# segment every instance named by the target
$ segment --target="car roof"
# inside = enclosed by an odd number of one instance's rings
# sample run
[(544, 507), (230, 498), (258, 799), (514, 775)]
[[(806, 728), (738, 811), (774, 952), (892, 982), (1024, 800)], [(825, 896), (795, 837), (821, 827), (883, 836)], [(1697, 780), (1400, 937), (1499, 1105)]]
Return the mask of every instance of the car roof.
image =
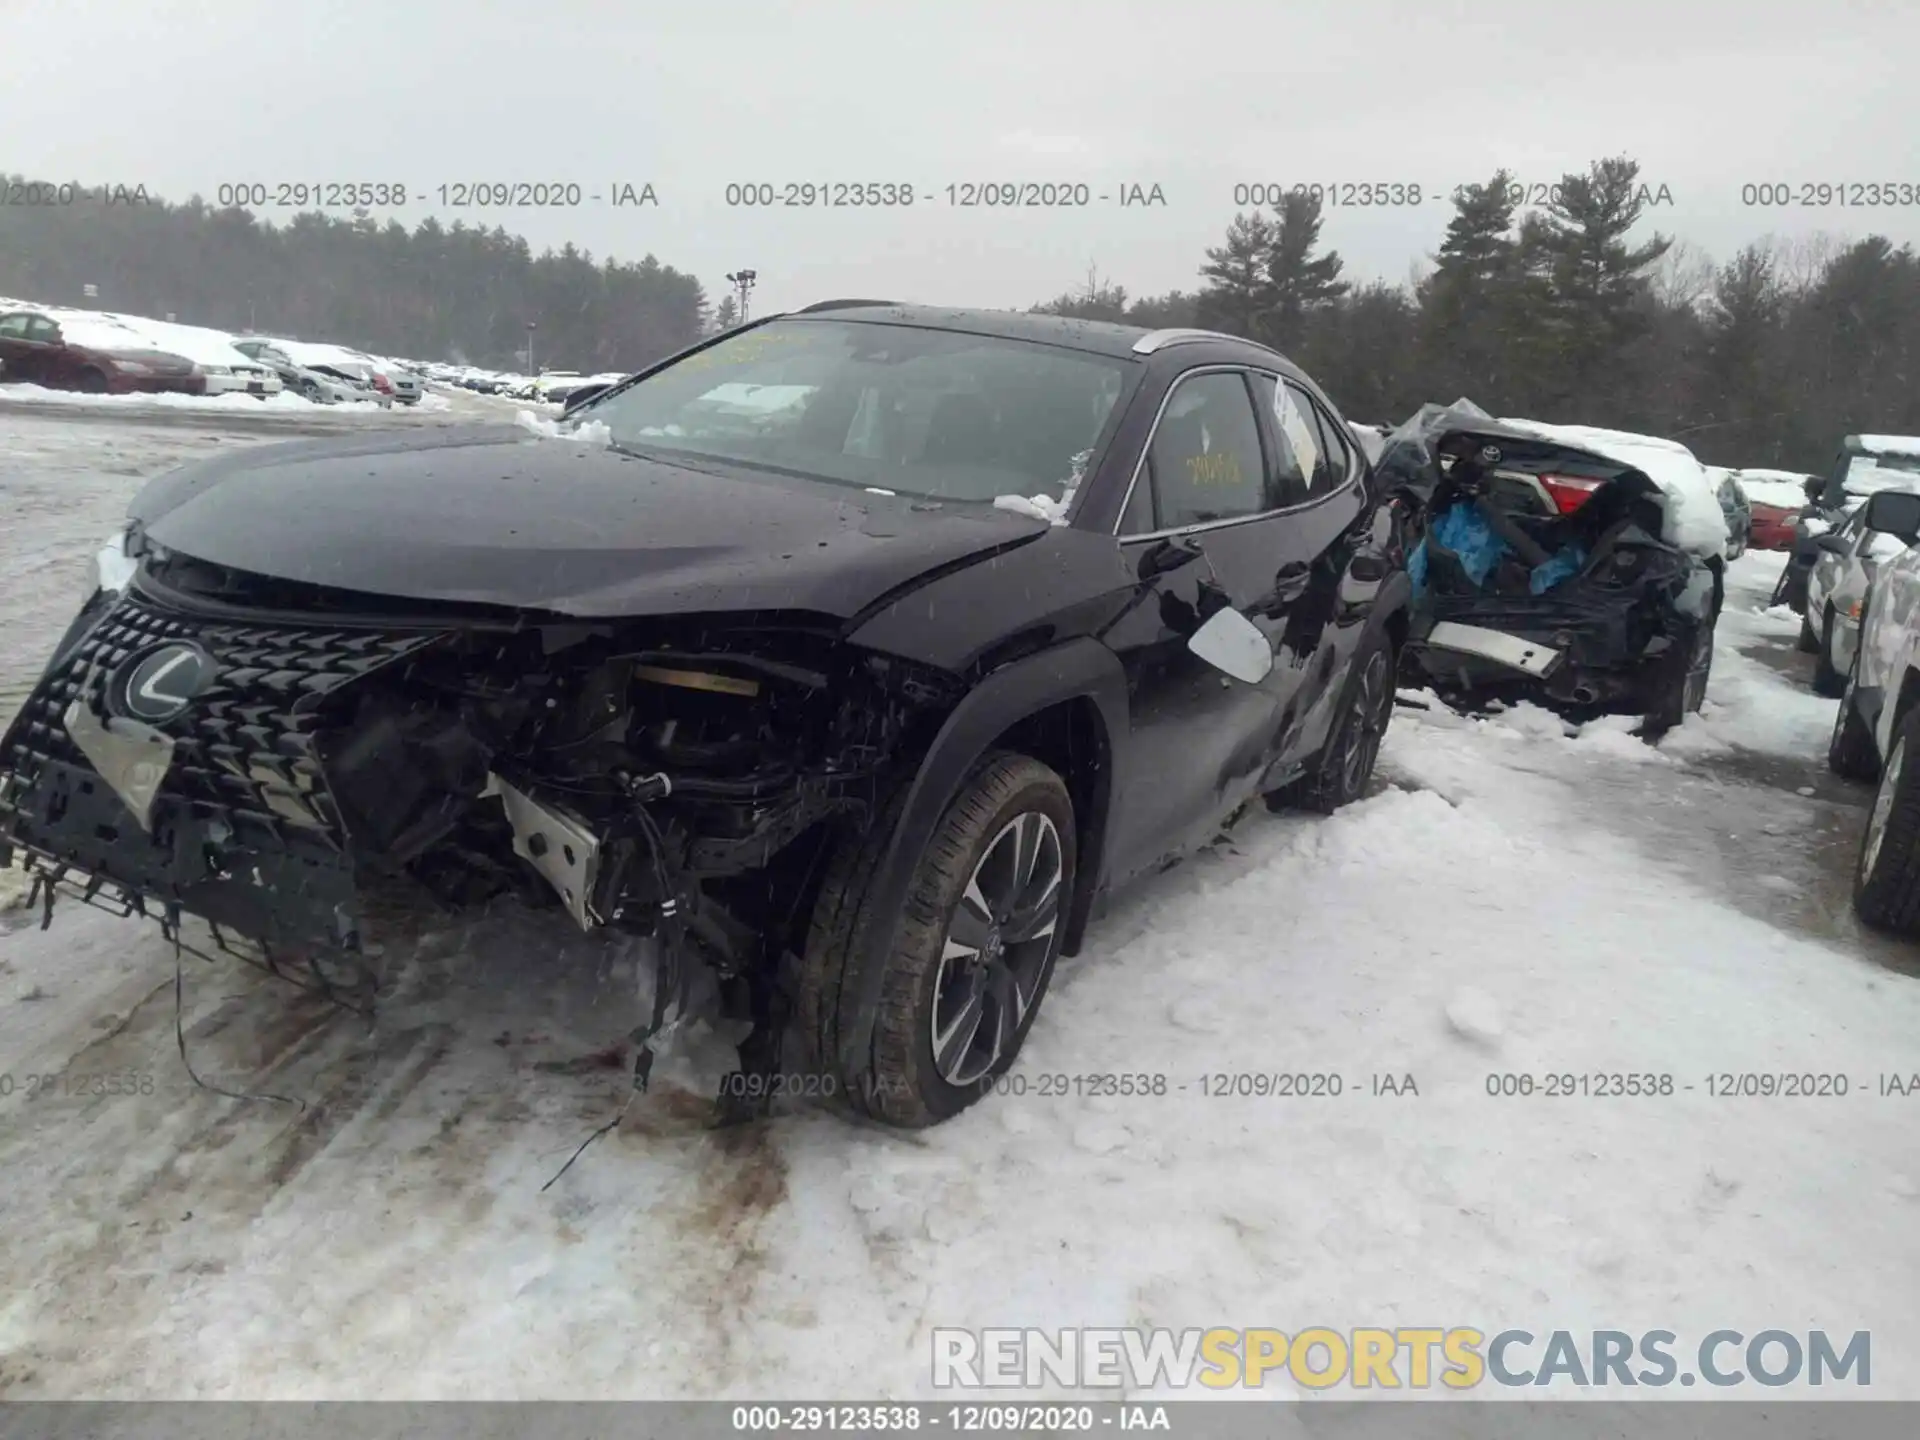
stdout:
[(962, 308), (870, 301), (828, 302), (768, 319), (902, 325), (1049, 344), (1115, 358), (1146, 358), (1136, 347), (1153, 336), (1156, 350), (1161, 344), (1204, 341), (1239, 348), (1248, 360), (1279, 361), (1291, 375), (1300, 373), (1284, 356), (1256, 342), (1219, 332), (1188, 329), (1155, 330), (1147, 327), (1039, 313)]

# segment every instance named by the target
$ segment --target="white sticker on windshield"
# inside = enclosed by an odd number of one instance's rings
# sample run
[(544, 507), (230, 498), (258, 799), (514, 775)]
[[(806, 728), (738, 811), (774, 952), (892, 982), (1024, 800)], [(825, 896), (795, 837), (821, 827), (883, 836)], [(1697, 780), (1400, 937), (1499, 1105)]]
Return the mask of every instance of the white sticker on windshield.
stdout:
[(1310, 420), (1302, 414), (1288, 387), (1283, 383), (1276, 383), (1276, 420), (1300, 467), (1302, 476), (1310, 482), (1317, 468), (1318, 454), (1318, 443)]

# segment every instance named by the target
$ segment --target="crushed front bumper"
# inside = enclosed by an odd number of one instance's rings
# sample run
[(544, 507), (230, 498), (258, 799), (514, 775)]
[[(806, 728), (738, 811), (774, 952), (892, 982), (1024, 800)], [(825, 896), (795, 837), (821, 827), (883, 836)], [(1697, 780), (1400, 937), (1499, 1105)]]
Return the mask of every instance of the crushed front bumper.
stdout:
[[(158, 916), (181, 910), (266, 945), (359, 947), (355, 869), (317, 747), (323, 709), (342, 689), (433, 642), (433, 634), (217, 623), (166, 609), (131, 593), (121, 595), (58, 655), (0, 742), (0, 862), (19, 863), (39, 878)], [(186, 645), (208, 660), (204, 681), (177, 713), (150, 723), (127, 712), (128, 679), (148, 657)]]

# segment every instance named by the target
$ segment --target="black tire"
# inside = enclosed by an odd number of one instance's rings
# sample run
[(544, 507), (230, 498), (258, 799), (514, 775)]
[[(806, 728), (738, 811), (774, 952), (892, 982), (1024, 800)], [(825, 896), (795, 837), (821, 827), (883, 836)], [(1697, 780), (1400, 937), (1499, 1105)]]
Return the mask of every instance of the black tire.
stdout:
[(1880, 762), (1872, 731), (1858, 712), (1856, 701), (1858, 654), (1857, 649), (1855, 661), (1839, 704), (1829, 743), (1827, 758), (1830, 771), (1842, 779), (1870, 782), (1879, 779)]
[(1920, 708), (1916, 708), (1901, 719), (1883, 770), (1857, 860), (1853, 896), (1855, 912), (1863, 922), (1874, 928), (1910, 936), (1920, 932)]
[(1831, 661), (1835, 617), (1832, 607), (1828, 606), (1824, 612), (1811, 684), (1814, 695), (1835, 699), (1844, 693), (1847, 683), (1847, 677), (1835, 668)]
[(1775, 605), (1784, 604), (1804, 617), (1807, 603), (1807, 581), (1811, 572), (1811, 566), (1801, 567), (1794, 562), (1794, 553), (1790, 548), (1787, 563), (1775, 588), (1770, 603)]
[(104, 372), (94, 368), (88, 368), (80, 372), (77, 378), (77, 389), (84, 393), (95, 394), (105, 394), (110, 386)]
[(1658, 662), (1658, 674), (1653, 683), (1653, 699), (1646, 716), (1642, 733), (1649, 738), (1655, 738), (1682, 724), (1687, 714), (1697, 713), (1702, 707), (1710, 675), (1718, 611), (1703, 625), (1696, 625), (1689, 640), (1671, 652), (1672, 658)]
[(1299, 809), (1327, 815), (1361, 797), (1370, 781), (1395, 706), (1397, 655), (1385, 635), (1375, 634), (1356, 654), (1340, 709), (1331, 726), (1327, 742), (1310, 773), (1266, 796), (1270, 810)]
[[(824, 1074), (833, 1076), (836, 1094), (857, 1112), (901, 1128), (923, 1128), (953, 1116), (982, 1097), (1013, 1062), (1042, 1005), (1064, 932), (1065, 910), (1076, 880), (1077, 850), (1072, 801), (1065, 784), (1052, 769), (1025, 755), (999, 751), (982, 758), (951, 802), (919, 860), (902, 913), (895, 947), (886, 962), (870, 1051), (856, 1073), (841, 1073), (838, 1042), (854, 1021), (855, 997), (847, 990), (848, 963), (877, 926), (894, 924), (896, 915), (877, 913), (868, 892), (898, 818), (897, 802), (876, 825), (843, 843), (830, 863), (811, 920), (796, 994), (796, 1021)], [(1029, 969), (1024, 1008), (1010, 1011), (993, 1002), (995, 1053), (982, 1071), (951, 1084), (934, 1053), (934, 1028), (944, 980), (951, 980), (943, 954), (977, 870), (995, 862), (1009, 828), (1029, 816), (1041, 816), (1049, 827), (1060, 873), (1053, 896), (1054, 925), (1024, 961), (1013, 960), (1018, 942), (1007, 942), (1008, 964)], [(999, 1026), (1001, 1014), (1013, 1014), (1012, 1026)], [(993, 999), (989, 980), (981, 992)]]
[(1801, 653), (1814, 654), (1820, 650), (1820, 640), (1813, 630), (1809, 617), (1803, 613), (1801, 617), (1801, 625), (1796, 647)]

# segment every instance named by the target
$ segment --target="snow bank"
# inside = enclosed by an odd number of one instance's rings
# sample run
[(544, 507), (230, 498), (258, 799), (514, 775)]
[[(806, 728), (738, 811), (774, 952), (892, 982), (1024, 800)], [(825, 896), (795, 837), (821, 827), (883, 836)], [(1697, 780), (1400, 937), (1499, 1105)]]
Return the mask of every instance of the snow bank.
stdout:
[(1787, 559), (1787, 552), (1751, 552), (1728, 566), (1726, 594), (1717, 627), (1717, 645), (1703, 710), (1662, 739), (1659, 749), (1674, 756), (1699, 757), (1738, 749), (1789, 758), (1823, 758), (1839, 702), (1815, 696), (1802, 682), (1792, 680), (1748, 652), (1770, 648), (1790, 652), (1798, 636), (1802, 619), (1788, 607), (1768, 605), (1772, 590)]
[(331, 405), (316, 405), (291, 391), (258, 397), (236, 392), (205, 396), (170, 393), (96, 394), (50, 389), (30, 384), (0, 384), (0, 397), (38, 405), (88, 407), (104, 405), (138, 407), (160, 406), (172, 409), (257, 414), (264, 411), (329, 412), (379, 412), (383, 408), (372, 402), (347, 402)]
[(1578, 425), (1558, 425), (1522, 419), (1501, 418), (1497, 423), (1589, 450), (1642, 471), (1662, 490), (1667, 500), (1664, 539), (1679, 548), (1710, 556), (1724, 555), (1727, 539), (1726, 521), (1713, 483), (1692, 451), (1677, 442), (1658, 437)]

